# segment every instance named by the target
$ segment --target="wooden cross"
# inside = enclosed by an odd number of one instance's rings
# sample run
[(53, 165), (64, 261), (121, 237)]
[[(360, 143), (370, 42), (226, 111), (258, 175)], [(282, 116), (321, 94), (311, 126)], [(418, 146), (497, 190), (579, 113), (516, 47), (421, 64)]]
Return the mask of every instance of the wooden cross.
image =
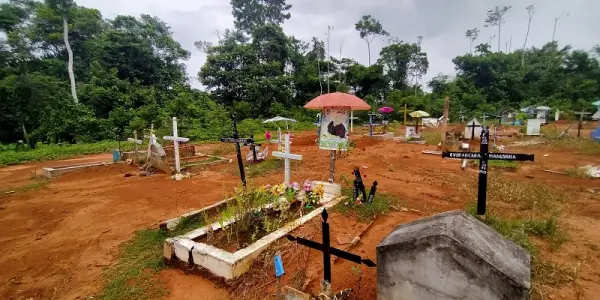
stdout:
[(238, 166), (239, 168), (241, 181), (243, 186), (246, 187), (246, 180), (244, 167), (241, 153), (241, 149), (240, 144), (248, 145), (249, 144), (254, 144), (253, 138), (240, 138), (237, 129), (237, 125), (235, 119), (235, 115), (231, 114), (232, 121), (232, 125), (233, 137), (220, 138), (221, 142), (230, 143), (234, 143), (236, 146), (236, 154), (238, 162)]
[(580, 115), (580, 118), (578, 122), (578, 132), (577, 137), (580, 138), (580, 135), (582, 127), (583, 116), (585, 115), (592, 114), (584, 111), (582, 111), (580, 112), (573, 113)]
[(361, 175), (360, 170), (357, 166), (353, 172), (355, 179), (353, 183), (353, 201), (360, 199), (361, 202), (372, 203), (376, 192), (378, 183), (375, 180), (370, 190), (368, 197), (367, 198), (365, 186), (362, 180), (362, 176)]
[(475, 128), (478, 127), (482, 127), (481, 125), (477, 125), (476, 126), (475, 121), (474, 119), (471, 125), (469, 125), (465, 126), (468, 127), (472, 129), (471, 141), (472, 140), (474, 140), (475, 132)]
[(402, 110), (398, 110), (399, 112), (403, 112), (403, 117), (404, 117), (403, 121), (403, 125), (407, 125), (407, 121), (406, 123), (407, 117), (407, 112), (410, 112), (410, 110), (407, 110), (407, 104), (404, 104), (404, 109)]
[(331, 255), (334, 255), (343, 259), (354, 262), (358, 264), (364, 264), (368, 267), (376, 267), (375, 263), (369, 259), (364, 259), (360, 256), (330, 246), (330, 234), (329, 225), (327, 221), (328, 217), (327, 209), (323, 209), (322, 214), (322, 243), (317, 242), (290, 235), (285, 235), (288, 240), (297, 242), (299, 244), (322, 252), (324, 263), (323, 268), (324, 276), (324, 280), (329, 286), (331, 283)]
[(478, 189), (477, 212), (478, 215), (484, 215), (486, 210), (486, 200), (488, 168), (488, 160), (520, 161), (534, 161), (534, 154), (522, 154), (500, 153), (489, 153), (489, 128), (484, 125), (481, 135), (480, 152), (442, 152), (442, 157), (445, 158), (472, 159), (479, 159), (480, 163)]
[(302, 160), (302, 155), (292, 154), (290, 152), (290, 135), (289, 133), (285, 135), (285, 152), (273, 152), (272, 155), (276, 157), (284, 158), (285, 160), (285, 166), (284, 181), (288, 186), (290, 183), (291, 174), (290, 165), (290, 159), (297, 160)]
[(174, 153), (175, 159), (176, 173), (179, 174), (181, 170), (180, 169), (179, 147), (179, 143), (182, 142), (184, 143), (189, 141), (189, 138), (181, 137), (178, 136), (177, 119), (176, 117), (172, 117), (173, 135), (171, 136), (164, 136), (163, 139), (173, 141), (174, 145)]
[(144, 142), (143, 141), (138, 139), (136, 130), (133, 131), (134, 137), (132, 138), (128, 138), (127, 141), (134, 143), (134, 144), (136, 163), (139, 161), (138, 150), (138, 145), (140, 145)]

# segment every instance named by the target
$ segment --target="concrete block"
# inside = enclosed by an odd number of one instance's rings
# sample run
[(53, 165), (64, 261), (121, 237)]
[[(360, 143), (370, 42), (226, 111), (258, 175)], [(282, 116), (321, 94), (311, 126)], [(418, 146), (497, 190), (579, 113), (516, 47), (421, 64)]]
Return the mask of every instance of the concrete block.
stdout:
[(525, 249), (506, 239), (485, 224), (461, 211), (453, 211), (440, 214), (399, 226), (383, 239), (377, 247), (377, 300), (410, 300), (417, 299), (460, 300), (528, 299), (530, 288), (530, 255)]
[(76, 165), (42, 168), (42, 175), (47, 178), (53, 178), (61, 175), (67, 173), (93, 167), (105, 166), (113, 163), (111, 162), (92, 162), (94, 163), (89, 163)]

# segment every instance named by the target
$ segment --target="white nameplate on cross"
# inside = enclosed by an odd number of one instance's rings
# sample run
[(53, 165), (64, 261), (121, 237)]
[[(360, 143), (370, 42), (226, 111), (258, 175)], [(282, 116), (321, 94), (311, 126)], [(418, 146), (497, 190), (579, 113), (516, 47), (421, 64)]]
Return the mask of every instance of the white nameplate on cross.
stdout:
[(290, 183), (291, 172), (290, 169), (290, 159), (297, 160), (302, 160), (302, 155), (292, 154), (290, 154), (290, 134), (286, 134), (285, 137), (285, 152), (272, 152), (272, 155), (276, 157), (284, 158), (285, 160), (285, 165), (284, 182), (289, 185)]
[(163, 139), (165, 140), (169, 140), (174, 142), (174, 152), (176, 168), (176, 173), (179, 174), (180, 172), (179, 148), (179, 142), (188, 142), (190, 138), (180, 137), (178, 136), (177, 121), (176, 117), (172, 117), (173, 127), (173, 136), (164, 136)]

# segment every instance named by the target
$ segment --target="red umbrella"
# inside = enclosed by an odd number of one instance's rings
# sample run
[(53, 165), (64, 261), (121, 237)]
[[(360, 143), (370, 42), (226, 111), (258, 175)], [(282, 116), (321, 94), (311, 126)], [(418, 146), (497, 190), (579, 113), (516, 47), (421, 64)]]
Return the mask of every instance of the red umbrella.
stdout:
[(308, 102), (304, 107), (308, 109), (316, 109), (320, 110), (325, 107), (350, 107), (351, 110), (368, 110), (371, 108), (366, 102), (359, 98), (353, 95), (339, 92), (330, 93), (321, 95)]
[(388, 114), (393, 112), (393, 108), (386, 106), (384, 107), (382, 107), (377, 110), (381, 113)]

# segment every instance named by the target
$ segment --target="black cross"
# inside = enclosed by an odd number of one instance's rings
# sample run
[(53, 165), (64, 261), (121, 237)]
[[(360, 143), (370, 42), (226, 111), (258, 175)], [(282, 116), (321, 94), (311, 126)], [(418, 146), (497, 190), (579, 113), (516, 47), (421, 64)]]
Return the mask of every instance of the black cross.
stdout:
[(359, 198), (359, 193), (362, 194), (361, 202), (365, 202), (370, 203), (373, 201), (377, 188), (378, 183), (375, 180), (370, 190), (369, 195), (368, 197), (367, 197), (364, 183), (363, 183), (359, 168), (355, 168), (353, 172), (355, 176), (355, 178), (353, 188), (353, 200), (355, 200)]
[(291, 235), (286, 235), (287, 239), (291, 241), (295, 241), (299, 244), (306, 246), (313, 249), (318, 250), (323, 252), (324, 268), (323, 266), (324, 274), (324, 280), (331, 284), (331, 255), (334, 255), (343, 259), (351, 261), (360, 264), (364, 264), (369, 267), (376, 267), (375, 263), (369, 259), (364, 259), (359, 256), (330, 246), (330, 236), (329, 225), (327, 222), (328, 214), (325, 208), (321, 214), (323, 219), (322, 224), (322, 236), (323, 242), (321, 243), (316, 242), (298, 237), (295, 237)]
[(534, 154), (522, 154), (500, 153), (489, 153), (489, 127), (484, 126), (481, 135), (480, 152), (443, 152), (441, 157), (446, 158), (471, 159), (480, 159), (480, 161), (478, 191), (477, 214), (480, 215), (484, 215), (486, 210), (487, 173), (488, 165), (488, 160), (522, 161), (534, 161)]
[[(249, 144), (253, 145), (254, 141), (253, 137), (249, 138), (239, 138), (237, 127), (235, 119), (235, 115), (231, 114), (232, 122), (233, 137), (229, 137), (221, 138), (221, 142), (230, 143), (234, 143), (236, 146), (237, 157), (241, 180), (244, 187), (246, 186), (246, 180), (244, 167), (241, 153), (241, 149), (240, 144), (248, 145)], [(256, 154), (254, 151), (254, 158), (256, 162)]]
[(474, 119), (471, 125), (467, 125), (466, 127), (468, 127), (472, 128), (472, 131), (471, 140), (474, 140), (475, 130), (476, 127), (483, 127), (480, 125), (476, 125)]

